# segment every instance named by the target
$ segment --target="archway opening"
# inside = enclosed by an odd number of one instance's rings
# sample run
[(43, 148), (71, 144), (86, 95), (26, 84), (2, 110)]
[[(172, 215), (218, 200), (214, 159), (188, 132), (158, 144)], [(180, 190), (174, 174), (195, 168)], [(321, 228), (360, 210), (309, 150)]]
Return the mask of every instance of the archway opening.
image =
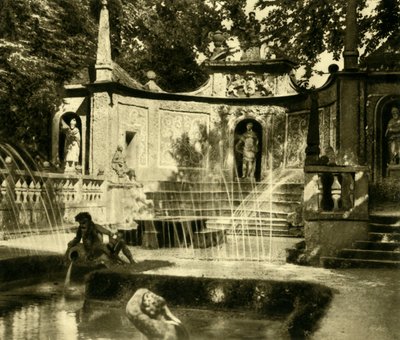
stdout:
[[(395, 154), (399, 147), (395, 147), (400, 143), (400, 123), (399, 118), (397, 119), (393, 118), (392, 111), (393, 108), (397, 108), (397, 110), (400, 110), (400, 99), (388, 101), (382, 108), (381, 121), (381, 137), (379, 141), (381, 146), (381, 169), (382, 177), (389, 177), (395, 172), (397, 176), (399, 172), (400, 166), (400, 159), (399, 155), (393, 157), (393, 151)], [(394, 151), (392, 146), (390, 145), (394, 143)], [(394, 167), (397, 170), (393, 171)]]
[[(244, 119), (238, 123), (235, 129), (234, 134), (234, 142), (235, 166), (235, 170), (234, 168), (236, 178), (242, 178), (245, 176), (244, 172), (246, 165), (244, 168), (244, 156), (243, 149), (246, 145), (251, 148), (251, 143), (256, 143), (255, 154), (254, 173), (254, 177), (256, 181), (260, 181), (261, 177), (261, 172), (262, 150), (263, 146), (262, 143), (263, 129), (260, 123), (253, 119)], [(251, 131), (253, 131), (253, 138), (249, 139), (246, 142), (246, 137), (248, 133), (248, 123), (252, 123)]]

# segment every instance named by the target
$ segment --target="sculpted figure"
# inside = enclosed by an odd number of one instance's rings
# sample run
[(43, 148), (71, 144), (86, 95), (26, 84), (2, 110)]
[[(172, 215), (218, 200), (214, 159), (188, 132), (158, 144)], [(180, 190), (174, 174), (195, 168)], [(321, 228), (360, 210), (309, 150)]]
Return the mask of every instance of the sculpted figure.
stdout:
[(139, 288), (134, 294), (128, 302), (126, 306), (126, 314), (128, 318), (135, 326), (135, 327), (149, 339), (160, 340), (168, 340), (189, 339), (189, 335), (179, 319), (175, 317), (169, 309), (164, 298), (155, 294), (149, 290), (144, 288)]
[(76, 119), (72, 117), (69, 127), (61, 118), (61, 128), (65, 135), (64, 159), (67, 168), (71, 168), (79, 163), (80, 148), (81, 140), (80, 132), (76, 125), (77, 123)]
[(254, 177), (256, 159), (256, 155), (258, 151), (258, 146), (259, 142), (256, 133), (252, 130), (253, 126), (253, 123), (249, 122), (246, 126), (247, 131), (241, 135), (239, 140), (235, 147), (236, 151), (242, 155), (242, 178), (249, 178)]
[(227, 61), (240, 61), (242, 56), (243, 52), (241, 48), (239, 39), (235, 36), (231, 36), (226, 39), (225, 43), (227, 47), (227, 55), (225, 59)]
[(237, 74), (233, 74), (235, 75), (231, 76), (231, 81), (228, 85), (227, 90), (227, 94), (228, 96), (232, 94), (233, 96), (238, 97), (239, 97), (238, 90), (243, 88), (245, 83), (244, 79), (239, 75)]
[[(128, 259), (131, 264), (136, 263), (133, 256), (122, 237), (119, 233), (114, 233), (102, 226), (93, 222), (90, 214), (86, 212), (81, 212), (75, 216), (75, 219), (79, 224), (75, 237), (68, 244), (66, 254), (66, 258), (73, 258), (72, 254), (75, 249), (79, 258), (85, 256), (88, 261), (94, 260), (104, 254), (110, 259), (120, 263), (124, 262), (118, 257), (121, 250)], [(103, 243), (103, 235), (108, 235), (110, 240), (108, 244)], [(83, 247), (77, 247), (82, 242)]]
[(117, 149), (113, 157), (112, 162), (112, 169), (117, 173), (118, 177), (122, 178), (126, 176), (129, 170), (128, 166), (127, 166), (125, 157), (123, 154), (123, 149), (121, 145), (118, 145)]
[(252, 75), (248, 75), (247, 74), (246, 79), (244, 86), (244, 91), (247, 97), (249, 97), (255, 94), (256, 92), (257, 87), (255, 77)]
[(389, 151), (389, 164), (399, 164), (400, 160), (400, 115), (398, 107), (392, 107), (391, 111), (392, 117), (389, 122), (386, 131), (385, 136), (387, 139)]
[(266, 96), (267, 96), (273, 95), (273, 83), (269, 78), (267, 73), (264, 73), (261, 80), (259, 80), (258, 85), (257, 83), (259, 90), (260, 88), (261, 95)]

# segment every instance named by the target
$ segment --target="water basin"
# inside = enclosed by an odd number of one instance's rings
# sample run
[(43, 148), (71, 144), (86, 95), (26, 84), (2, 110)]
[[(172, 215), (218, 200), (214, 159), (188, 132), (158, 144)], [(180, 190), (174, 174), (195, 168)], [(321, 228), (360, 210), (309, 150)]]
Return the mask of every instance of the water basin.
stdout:
[[(47, 339), (51, 340), (64, 339), (144, 339), (124, 315), (124, 305), (104, 308), (104, 306), (88, 307), (84, 305), (84, 286), (70, 286), (63, 295), (64, 288), (61, 282), (49, 282), (0, 292), (0, 338), (17, 340), (36, 339)], [(179, 308), (173, 310), (186, 326), (191, 335), (191, 339), (290, 339), (284, 327), (282, 319), (268, 320), (258, 318), (254, 315), (237, 311), (230, 312), (201, 309)]]

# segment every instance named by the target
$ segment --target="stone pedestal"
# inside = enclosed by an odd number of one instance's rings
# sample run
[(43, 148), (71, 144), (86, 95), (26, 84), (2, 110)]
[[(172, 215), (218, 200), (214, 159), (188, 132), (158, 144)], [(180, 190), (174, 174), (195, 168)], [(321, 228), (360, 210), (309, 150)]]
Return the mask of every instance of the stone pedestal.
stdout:
[(157, 249), (159, 248), (158, 237), (158, 233), (156, 229), (152, 220), (147, 220), (149, 221), (143, 221), (142, 247), (144, 248), (151, 249)]

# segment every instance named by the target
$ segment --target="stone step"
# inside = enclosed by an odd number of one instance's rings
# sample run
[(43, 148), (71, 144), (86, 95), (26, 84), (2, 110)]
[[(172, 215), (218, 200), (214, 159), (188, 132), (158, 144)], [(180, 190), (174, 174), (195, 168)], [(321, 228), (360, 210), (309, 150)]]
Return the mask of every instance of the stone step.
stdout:
[[(382, 224), (390, 225), (395, 224), (400, 224), (400, 215), (391, 215), (385, 214), (373, 213), (369, 215), (369, 219), (371, 223)], [(400, 203), (399, 205), (399, 212), (400, 210)]]
[(182, 211), (191, 211), (206, 214), (210, 211), (213, 211), (223, 213), (225, 217), (227, 211), (230, 215), (241, 216), (264, 216), (268, 218), (271, 211), (272, 213), (286, 216), (290, 213), (295, 211), (299, 204), (295, 202), (291, 203), (285, 203), (281, 202), (272, 204), (248, 205), (243, 207), (225, 202), (202, 202), (198, 203), (185, 202), (180, 204), (163, 203), (154, 207), (154, 211), (158, 214), (165, 215), (165, 211), (171, 214), (178, 214)]
[(189, 199), (183, 199), (182, 197), (178, 197), (170, 199), (158, 200), (164, 205), (189, 204), (195, 205), (204, 204), (223, 204), (227, 205), (235, 204), (233, 205), (245, 204), (251, 206), (257, 207), (261, 206), (265, 206), (271, 203), (280, 205), (295, 204), (299, 204), (300, 200), (293, 197), (289, 199), (285, 199), (277, 197), (273, 197), (272, 200), (268, 199), (263, 200), (261, 199), (244, 199), (224, 196), (217, 199), (201, 199), (197, 197), (193, 197)]
[(381, 242), (399, 242), (400, 240), (400, 233), (383, 233), (369, 232), (369, 239), (370, 241)]
[(228, 217), (233, 217), (241, 220), (250, 218), (257, 219), (264, 219), (268, 220), (272, 217), (273, 218), (281, 218), (286, 219), (289, 213), (294, 210), (284, 211), (272, 211), (274, 212), (267, 211), (247, 210), (238, 212), (234, 209), (228, 208), (187, 208), (182, 208), (166, 209), (155, 209), (154, 211), (157, 216), (188, 216), (207, 216), (215, 218), (219, 216)]
[(273, 218), (272, 220), (253, 218), (249, 218), (243, 219), (237, 218), (231, 217), (233, 218), (217, 219), (213, 220), (211, 219), (206, 222), (207, 228), (225, 228), (223, 229), (231, 228), (229, 229), (236, 228), (263, 229), (268, 230), (272, 227), (274, 229), (283, 229), (288, 230), (288, 224), (286, 219), (278, 218)]
[(383, 260), (361, 259), (353, 259), (337, 257), (321, 257), (321, 263), (324, 268), (400, 268), (400, 261)]
[(205, 248), (218, 246), (226, 242), (226, 232), (223, 230), (216, 230), (206, 229), (201, 231), (197, 232), (194, 233), (193, 247), (196, 248)]
[(356, 241), (354, 244), (354, 248), (356, 249), (373, 250), (392, 251), (398, 248), (400, 248), (400, 242), (382, 242), (362, 241)]
[(400, 252), (392, 251), (373, 250), (351, 249), (342, 249), (340, 252), (340, 257), (344, 258), (359, 259), (383, 260), (398, 261), (400, 261)]
[(228, 230), (226, 231), (228, 235), (237, 235), (267, 237), (278, 237), (293, 238), (294, 236), (289, 233), (288, 230), (282, 229), (274, 229), (270, 231), (269, 230), (259, 229), (248, 229), (244, 230)]
[(399, 233), (400, 231), (400, 223), (397, 225), (392, 225), (376, 223), (371, 223), (370, 222), (369, 227), (370, 232), (387, 233), (391, 233), (395, 232)]

